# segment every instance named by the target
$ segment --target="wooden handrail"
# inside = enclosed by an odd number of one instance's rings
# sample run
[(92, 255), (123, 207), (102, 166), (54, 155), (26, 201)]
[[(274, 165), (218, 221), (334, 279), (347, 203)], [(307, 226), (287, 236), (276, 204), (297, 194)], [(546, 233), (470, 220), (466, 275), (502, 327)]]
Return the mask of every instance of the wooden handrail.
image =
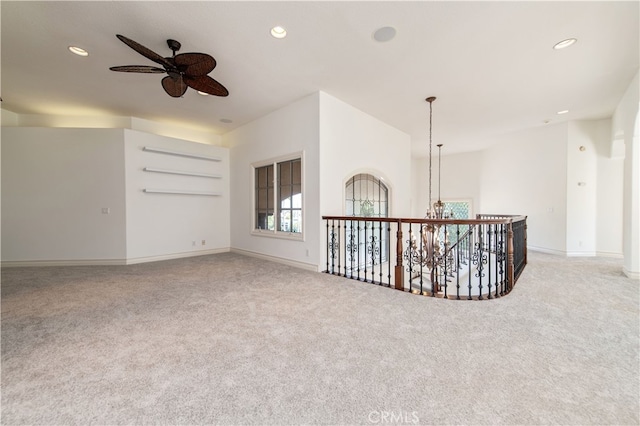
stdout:
[[(480, 224), (507, 224), (516, 221), (511, 218), (501, 219), (435, 219), (413, 218), (378, 217), (341, 216), (322, 216), (322, 220), (334, 220), (357, 221), (388, 222), (411, 223), (419, 223), (439, 225), (454, 225), (458, 224), (463, 225), (467, 224), (471, 225)], [(526, 218), (526, 216), (517, 216), (519, 217)]]

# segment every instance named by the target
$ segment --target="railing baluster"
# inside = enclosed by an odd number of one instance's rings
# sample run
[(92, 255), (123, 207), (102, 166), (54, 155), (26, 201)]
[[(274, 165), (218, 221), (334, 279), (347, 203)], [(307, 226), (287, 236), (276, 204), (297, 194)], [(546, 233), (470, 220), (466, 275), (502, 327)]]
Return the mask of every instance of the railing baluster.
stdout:
[[(396, 224), (396, 259), (394, 279), (394, 288), (405, 290), (404, 273), (409, 272), (409, 291), (426, 295), (429, 291), (425, 281), (425, 273), (429, 272), (431, 297), (437, 297), (441, 291), (444, 298), (454, 298), (448, 288), (455, 274), (455, 299), (461, 299), (462, 273), (467, 272), (467, 299), (493, 299), (509, 294), (527, 262), (526, 243), (526, 216), (495, 216), (478, 215), (478, 219), (467, 221), (452, 219), (437, 220), (431, 219), (392, 219)], [(325, 221), (326, 255), (324, 272), (385, 286), (391, 287), (392, 278), (391, 267), (391, 220), (372, 218), (322, 216)], [(403, 236), (403, 226), (408, 226), (409, 236), (405, 252)], [(419, 232), (413, 233), (414, 225), (419, 225)], [(384, 262), (388, 262), (386, 275), (383, 269)], [(462, 271), (466, 264), (470, 271)], [(402, 265), (405, 258), (408, 264)], [(475, 274), (471, 277), (473, 267)]]
[(395, 282), (394, 288), (398, 290), (404, 290), (404, 268), (402, 260), (403, 250), (403, 245), (402, 240), (403, 236), (402, 227), (402, 220), (398, 218), (397, 222), (396, 241), (396, 262), (394, 278)]
[(461, 269), (460, 260), (460, 242), (461, 244), (460, 237), (460, 225), (456, 223), (456, 263), (455, 267), (456, 273), (456, 299), (460, 301), (460, 267)]
[(344, 224), (344, 240), (345, 244), (344, 257), (344, 277), (347, 277), (347, 269), (348, 261), (347, 263), (348, 245), (349, 241), (348, 236), (347, 229), (347, 222), (345, 219)]
[(349, 277), (353, 279), (353, 273), (354, 269), (353, 265), (354, 263), (355, 249), (355, 236), (354, 231), (353, 220), (351, 220), (350, 223), (349, 249), (350, 257), (350, 266)]
[(487, 287), (488, 295), (488, 299), (492, 299), (491, 288), (491, 255), (492, 239), (491, 224), (487, 224), (488, 231), (487, 229), (488, 243), (488, 278)]
[(514, 257), (513, 234), (513, 223), (509, 223), (507, 226), (507, 292), (511, 292), (515, 278), (514, 269)]
[(326, 273), (329, 273), (329, 266), (330, 252), (329, 245), (330, 247), (329, 232), (329, 221), (327, 218), (326, 223), (326, 245), (327, 249), (326, 266)]
[(360, 250), (361, 246), (360, 237), (361, 229), (360, 225), (361, 221), (359, 220), (358, 219), (357, 234), (357, 279), (359, 282), (360, 278), (360, 267), (361, 263), (360, 258)]
[(448, 273), (448, 263), (449, 259), (448, 250), (449, 243), (448, 242), (448, 227), (446, 223), (444, 226), (444, 251), (443, 255), (444, 259), (444, 269), (442, 275), (444, 282), (444, 299), (449, 298), (447, 297), (448, 277), (447, 279)]
[(498, 272), (499, 250), (498, 229), (499, 225), (495, 223), (494, 227), (495, 255), (495, 268), (494, 266), (495, 274), (495, 298), (499, 298), (499, 281), (500, 281)]
[(364, 226), (364, 242), (365, 246), (364, 253), (364, 280), (366, 283), (367, 279), (367, 250), (368, 240), (367, 233), (368, 227), (367, 222), (365, 219)]
[(468, 269), (468, 300), (472, 300), (472, 288), (471, 277), (472, 261), (471, 263), (472, 255), (471, 251), (472, 247), (476, 244), (472, 244), (473, 230), (470, 225), (470, 230), (469, 235), (470, 241), (468, 245)]
[(382, 270), (383, 260), (383, 248), (382, 227), (383, 223), (382, 222), (378, 222), (379, 228), (379, 285), (383, 285), (383, 278), (382, 280), (383, 274)]
[(409, 291), (411, 292), (413, 289), (413, 263), (414, 258), (413, 247), (413, 240), (414, 236), (412, 230), (412, 224), (410, 221), (409, 226), (409, 232), (408, 249), (407, 247), (408, 253), (408, 261), (409, 283)]
[(504, 295), (505, 287), (505, 277), (504, 273), (505, 259), (505, 233), (504, 224), (500, 224), (500, 236), (501, 240), (500, 253), (500, 263), (499, 267), (500, 279), (501, 283), (500, 296)]
[(424, 294), (423, 283), (424, 279), (423, 270), (423, 265), (424, 263), (422, 257), (424, 250), (423, 234), (424, 230), (423, 225), (421, 225), (420, 228), (420, 242), (419, 247), (421, 259), (420, 257), (420, 278), (419, 282), (420, 286), (420, 294), (422, 295)]
[(371, 222), (371, 235), (372, 233), (371, 240), (372, 240), (371, 245), (371, 249), (372, 277), (371, 282), (375, 284), (375, 263), (376, 265), (375, 258), (376, 239), (375, 234), (375, 222)]
[(337, 268), (338, 275), (340, 275), (340, 271), (341, 267), (340, 262), (340, 243), (341, 225), (342, 221), (340, 220), (338, 220), (338, 231), (337, 236), (338, 234), (337, 243), (337, 259), (338, 263)]
[(391, 239), (391, 222), (385, 222), (387, 225), (387, 240), (385, 245), (386, 255), (388, 267), (388, 287), (392, 286), (391, 285), (391, 255), (390, 251), (391, 243), (390, 245)]

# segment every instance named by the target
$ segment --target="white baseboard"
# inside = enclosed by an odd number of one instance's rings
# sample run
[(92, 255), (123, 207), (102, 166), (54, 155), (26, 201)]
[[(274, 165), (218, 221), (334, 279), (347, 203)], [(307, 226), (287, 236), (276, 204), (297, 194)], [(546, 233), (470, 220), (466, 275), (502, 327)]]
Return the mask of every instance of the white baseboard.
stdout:
[(624, 257), (625, 256), (621, 253), (607, 252), (596, 252), (596, 256), (599, 257), (605, 257), (610, 258), (623, 259)]
[(34, 267), (57, 266), (120, 266), (175, 259), (223, 253), (230, 251), (229, 247), (205, 250), (176, 253), (163, 255), (122, 259), (80, 259), (58, 260), (38, 260), (16, 261), (3, 261), (0, 263), (1, 267)]
[(527, 250), (550, 254), (564, 256), (568, 254), (564, 251), (558, 250), (539, 247), (531, 246), (527, 246)]
[(275, 256), (267, 255), (247, 250), (236, 248), (231, 248), (230, 252), (239, 254), (262, 259), (295, 267), (314, 272), (319, 272), (318, 266), (314, 264), (296, 261), (288, 259)]
[(586, 252), (570, 251), (570, 252), (558, 250), (539, 247), (532, 246), (528, 246), (527, 249), (533, 251), (550, 254), (558, 255), (568, 257), (599, 257), (616, 258), (621, 259), (624, 257), (622, 253), (606, 252), (597, 252), (590, 251)]
[(636, 280), (640, 280), (640, 272), (638, 272), (630, 271), (623, 267), (623, 273), (629, 278)]
[(71, 259), (69, 260), (36, 260), (14, 261), (1, 261), (1, 268), (10, 267), (36, 267), (59, 266), (109, 266), (126, 265), (126, 259)]
[(570, 252), (566, 252), (566, 256), (569, 257), (594, 257), (596, 256), (596, 252), (591, 251), (589, 252), (576, 251), (572, 251)]
[(229, 252), (230, 248), (228, 247), (215, 249), (202, 250), (162, 255), (145, 257), (131, 258), (126, 258), (126, 265), (152, 262), (176, 259), (182, 258), (193, 257), (216, 254)]

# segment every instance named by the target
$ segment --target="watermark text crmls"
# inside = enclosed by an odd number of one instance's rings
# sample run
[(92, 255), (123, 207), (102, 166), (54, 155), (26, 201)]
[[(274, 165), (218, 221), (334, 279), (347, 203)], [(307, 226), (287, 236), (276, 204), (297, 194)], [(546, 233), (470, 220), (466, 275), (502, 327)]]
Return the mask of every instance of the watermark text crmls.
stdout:
[(416, 411), (388, 410), (373, 410), (368, 415), (367, 420), (372, 424), (382, 424), (380, 425), (391, 424), (402, 425), (417, 424), (421, 421)]

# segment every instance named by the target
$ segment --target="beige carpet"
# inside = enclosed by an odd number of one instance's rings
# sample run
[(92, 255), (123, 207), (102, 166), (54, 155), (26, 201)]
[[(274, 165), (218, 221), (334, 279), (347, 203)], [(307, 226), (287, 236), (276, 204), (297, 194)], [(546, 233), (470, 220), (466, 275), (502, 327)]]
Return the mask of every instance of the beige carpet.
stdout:
[(569, 259), (530, 252), (530, 262), (510, 296), (490, 301), (456, 301), (429, 298), (232, 254), (226, 254), (122, 267), (3, 268), (2, 272), (2, 424), (429, 424), (639, 424), (639, 282), (623, 277), (618, 259)]

